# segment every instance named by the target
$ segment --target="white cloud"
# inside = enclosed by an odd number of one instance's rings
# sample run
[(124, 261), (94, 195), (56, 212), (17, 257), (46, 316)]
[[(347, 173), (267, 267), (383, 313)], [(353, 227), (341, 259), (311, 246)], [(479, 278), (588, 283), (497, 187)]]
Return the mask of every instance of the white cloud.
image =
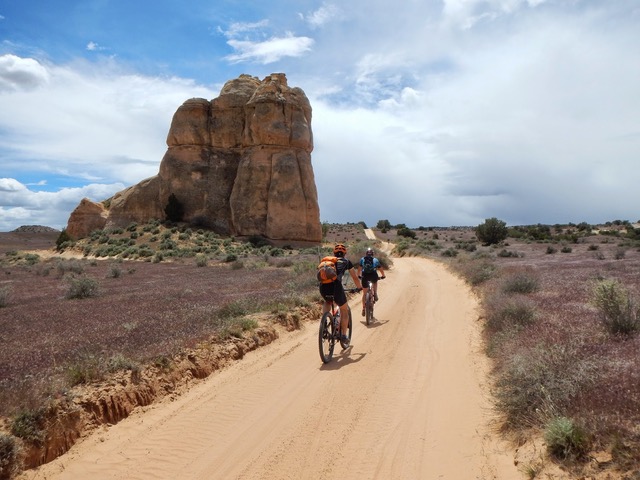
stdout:
[(86, 197), (96, 201), (108, 198), (115, 193), (124, 189), (124, 185), (120, 183), (108, 185), (91, 184), (77, 188), (64, 188), (56, 192), (32, 192), (24, 185), (14, 179), (3, 177), (0, 181), (0, 231), (10, 231), (22, 225), (44, 225), (59, 229), (66, 227), (70, 212)]
[(269, 25), (269, 21), (266, 19), (256, 22), (233, 22), (227, 30), (218, 29), (227, 37), (230, 38), (235, 38), (244, 33), (249, 32), (260, 31)]
[(285, 57), (298, 57), (310, 51), (313, 44), (314, 40), (308, 37), (297, 37), (290, 33), (283, 37), (276, 37), (260, 42), (256, 42), (244, 40), (230, 40), (226, 42), (238, 52), (227, 56), (226, 59), (234, 63), (246, 61), (255, 61), (259, 63), (266, 64), (274, 63)]
[[(0, 155), (5, 171), (20, 168), (98, 180), (136, 182), (157, 173), (159, 163), (166, 150), (166, 137), (173, 114), (184, 101), (195, 96), (211, 98), (211, 92), (187, 80), (175, 78), (153, 78), (124, 72), (111, 63), (101, 64), (79, 64), (49, 67), (41, 74), (49, 80), (30, 90), (3, 95), (0, 116), (0, 130), (12, 135), (0, 135)], [(35, 63), (30, 59), (23, 59), (25, 64)]]
[(318, 28), (322, 26), (334, 18), (339, 14), (339, 9), (336, 5), (327, 3), (323, 3), (321, 7), (316, 10), (305, 17), (303, 17), (308, 24), (313, 28)]
[(0, 93), (6, 91), (27, 90), (36, 88), (46, 84), (49, 80), (49, 76), (46, 68), (37, 61), (30, 58), (23, 58), (10, 54), (0, 55)]

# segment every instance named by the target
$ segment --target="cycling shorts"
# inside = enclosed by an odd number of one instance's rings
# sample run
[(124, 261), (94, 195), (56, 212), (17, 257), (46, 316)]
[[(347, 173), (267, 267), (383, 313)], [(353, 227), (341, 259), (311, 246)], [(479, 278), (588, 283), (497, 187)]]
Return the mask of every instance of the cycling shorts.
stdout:
[(320, 284), (320, 293), (323, 298), (327, 301), (330, 301), (326, 298), (332, 296), (334, 301), (339, 307), (347, 303), (347, 298), (342, 283), (339, 281), (335, 281), (331, 283)]

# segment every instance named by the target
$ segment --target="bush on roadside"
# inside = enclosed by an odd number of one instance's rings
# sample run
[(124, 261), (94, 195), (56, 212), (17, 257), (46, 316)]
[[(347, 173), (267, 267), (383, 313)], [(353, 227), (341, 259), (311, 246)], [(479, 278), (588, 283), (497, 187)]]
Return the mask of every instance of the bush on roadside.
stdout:
[(545, 426), (544, 436), (549, 452), (554, 456), (561, 459), (575, 459), (581, 457), (587, 453), (589, 448), (589, 440), (585, 430), (570, 418), (559, 416), (551, 419)]
[(19, 447), (14, 436), (2, 433), (0, 433), (0, 480), (8, 480), (15, 477), (19, 473), (21, 468), (20, 461), (20, 454)]
[(498, 408), (505, 416), (507, 425), (517, 429), (529, 426), (549, 417), (557, 411), (562, 411), (571, 399), (594, 382), (596, 368), (593, 363), (585, 359), (579, 349), (579, 345), (559, 345), (539, 344), (531, 348), (522, 348), (503, 362), (497, 372), (497, 377), (495, 395)]
[(640, 309), (626, 288), (616, 280), (605, 279), (597, 282), (593, 289), (591, 301), (594, 306), (599, 310), (600, 316), (600, 320), (610, 334), (615, 334), (628, 335), (636, 332), (640, 330)]
[(10, 428), (13, 435), (35, 445), (41, 445), (45, 439), (45, 433), (44, 422), (45, 418), (43, 409), (39, 409), (37, 410), (24, 410), (18, 413), (11, 421)]

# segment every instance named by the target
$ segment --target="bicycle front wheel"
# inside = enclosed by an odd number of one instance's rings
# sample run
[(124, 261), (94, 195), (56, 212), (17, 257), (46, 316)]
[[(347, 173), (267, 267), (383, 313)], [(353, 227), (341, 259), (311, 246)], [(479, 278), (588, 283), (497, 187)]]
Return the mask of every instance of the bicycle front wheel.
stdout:
[(373, 296), (370, 291), (368, 291), (366, 296), (365, 305), (365, 312), (366, 324), (369, 325), (373, 319)]
[(319, 335), (318, 337), (320, 357), (323, 363), (327, 363), (331, 361), (334, 349), (335, 343), (333, 331), (334, 329), (333, 322), (333, 318), (330, 312), (326, 312), (322, 317), (319, 328)]

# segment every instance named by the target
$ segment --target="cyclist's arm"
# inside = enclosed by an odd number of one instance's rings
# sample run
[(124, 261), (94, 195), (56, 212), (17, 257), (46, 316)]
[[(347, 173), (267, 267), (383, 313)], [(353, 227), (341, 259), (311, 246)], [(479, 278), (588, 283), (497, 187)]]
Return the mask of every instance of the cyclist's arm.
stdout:
[(356, 288), (362, 289), (362, 285), (360, 280), (356, 274), (355, 269), (351, 268), (349, 271), (353, 281), (356, 286)]

